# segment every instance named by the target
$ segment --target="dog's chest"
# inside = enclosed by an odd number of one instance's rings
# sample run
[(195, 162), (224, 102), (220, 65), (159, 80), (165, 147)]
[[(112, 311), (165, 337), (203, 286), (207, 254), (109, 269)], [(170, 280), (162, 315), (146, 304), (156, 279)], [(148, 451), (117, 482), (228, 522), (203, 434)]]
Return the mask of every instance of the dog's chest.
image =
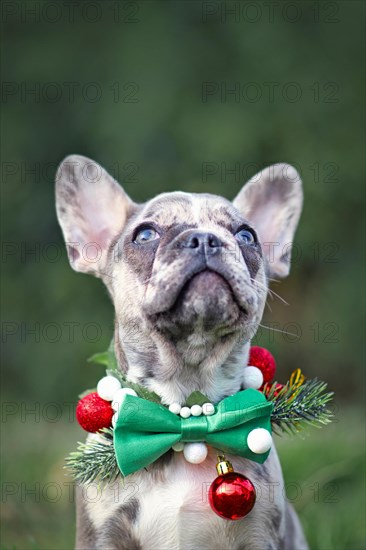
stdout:
[[(282, 478), (275, 452), (265, 468), (241, 459), (233, 459), (234, 468), (248, 476), (255, 483), (258, 495), (256, 504), (250, 515), (239, 521), (230, 521), (222, 519), (212, 511), (208, 502), (208, 488), (217, 474), (215, 469), (216, 453), (212, 450), (203, 464), (199, 465), (188, 464), (180, 453), (173, 455), (171, 461), (161, 468), (155, 467), (152, 471), (138, 473), (127, 478), (123, 485), (119, 483), (106, 487), (101, 494), (99, 501), (87, 505), (89, 515), (104, 544), (109, 544), (108, 548), (124, 549), (121, 540), (113, 540), (113, 536), (120, 538), (126, 536), (126, 540), (133, 539), (143, 549), (152, 550), (177, 549), (192, 550), (198, 548), (207, 549), (212, 548), (231, 549), (240, 548), (240, 542), (244, 540), (253, 542), (251, 548), (261, 548), (258, 538), (267, 530), (267, 538), (274, 536), (269, 534), (270, 519), (275, 513), (279, 531), (284, 503), (282, 495)], [(275, 482), (271, 499), (266, 486), (272, 478)]]

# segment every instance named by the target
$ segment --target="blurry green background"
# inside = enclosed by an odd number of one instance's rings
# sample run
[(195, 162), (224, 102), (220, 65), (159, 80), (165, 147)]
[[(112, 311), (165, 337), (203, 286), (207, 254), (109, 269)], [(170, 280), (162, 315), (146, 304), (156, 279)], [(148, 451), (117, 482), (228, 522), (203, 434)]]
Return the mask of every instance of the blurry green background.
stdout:
[(65, 256), (54, 207), (54, 177), (57, 164), (69, 153), (79, 153), (95, 159), (112, 172), (136, 201), (143, 201), (164, 190), (207, 191), (232, 198), (246, 180), (264, 166), (281, 160), (296, 164), (304, 180), (305, 207), (297, 237), (291, 277), (273, 287), (290, 305), (271, 299), (263, 322), (296, 336), (262, 329), (256, 343), (270, 348), (278, 359), (279, 377), (283, 382), (294, 368), (301, 367), (308, 377), (321, 376), (336, 393), (334, 424), (305, 438), (278, 440), (289, 495), (298, 509), (312, 549), (364, 549), (364, 410), (363, 253), (364, 131), (364, 2), (226, 2), (202, 2), (198, 1), (88, 2), (22, 2), (3, 1), (2, 208), (3, 328), (2, 393), (2, 549), (70, 549), (74, 539), (74, 510), (63, 468), (63, 458), (84, 435), (73, 419), (71, 402), (102, 375), (99, 367), (88, 365), (85, 358), (107, 347), (112, 335), (113, 309), (100, 281), (72, 271)]

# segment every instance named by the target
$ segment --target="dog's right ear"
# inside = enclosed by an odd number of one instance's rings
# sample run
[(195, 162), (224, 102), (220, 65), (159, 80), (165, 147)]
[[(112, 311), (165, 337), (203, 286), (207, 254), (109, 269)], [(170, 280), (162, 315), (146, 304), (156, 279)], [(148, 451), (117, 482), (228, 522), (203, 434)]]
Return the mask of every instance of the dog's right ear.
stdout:
[(58, 169), (56, 179), (56, 207), (58, 219), (61, 226), (65, 241), (71, 266), (77, 271), (92, 273), (97, 276), (101, 276), (106, 264), (108, 249), (123, 227), (130, 212), (135, 205), (118, 183), (97, 163), (85, 157), (77, 155), (70, 155), (63, 160)]

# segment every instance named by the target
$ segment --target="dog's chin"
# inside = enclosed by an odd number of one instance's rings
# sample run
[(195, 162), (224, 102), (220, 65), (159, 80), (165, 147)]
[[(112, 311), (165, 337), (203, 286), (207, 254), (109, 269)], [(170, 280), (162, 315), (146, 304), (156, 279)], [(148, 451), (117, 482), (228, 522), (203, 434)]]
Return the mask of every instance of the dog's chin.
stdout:
[(159, 331), (168, 332), (178, 337), (182, 337), (195, 331), (208, 332), (218, 335), (224, 336), (239, 330), (247, 317), (246, 313), (239, 305), (227, 281), (216, 272), (206, 270), (193, 276), (182, 288), (173, 306), (167, 311), (154, 316), (154, 322)]

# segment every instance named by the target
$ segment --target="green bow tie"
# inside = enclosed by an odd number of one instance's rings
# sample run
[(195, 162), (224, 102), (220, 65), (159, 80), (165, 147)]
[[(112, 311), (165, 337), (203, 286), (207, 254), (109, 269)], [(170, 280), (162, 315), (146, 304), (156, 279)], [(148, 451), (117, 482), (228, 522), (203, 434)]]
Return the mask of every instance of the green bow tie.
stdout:
[(270, 416), (272, 409), (272, 403), (268, 402), (261, 392), (252, 389), (248, 389), (223, 399), (215, 408), (215, 413), (211, 416), (190, 417), (186, 419), (172, 413), (164, 406), (127, 394), (122, 401), (118, 418), (114, 431), (114, 445), (118, 466), (124, 476), (131, 474), (153, 463), (179, 441), (186, 442), (193, 442), (204, 441), (209, 445), (225, 452), (244, 457), (262, 464), (268, 456), (269, 452), (261, 454), (255, 454), (248, 448), (247, 437), (250, 431), (256, 428), (264, 428), (271, 432)]

